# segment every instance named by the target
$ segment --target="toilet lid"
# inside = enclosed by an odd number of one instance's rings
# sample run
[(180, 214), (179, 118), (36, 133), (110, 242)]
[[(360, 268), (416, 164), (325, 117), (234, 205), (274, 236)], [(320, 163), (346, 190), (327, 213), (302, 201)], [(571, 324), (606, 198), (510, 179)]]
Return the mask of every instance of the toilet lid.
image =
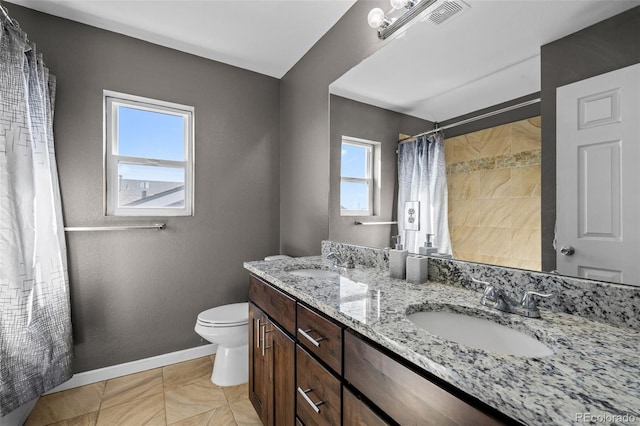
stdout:
[(239, 303), (220, 306), (201, 312), (198, 316), (198, 323), (211, 326), (216, 325), (225, 326), (242, 325), (248, 323), (248, 302)]

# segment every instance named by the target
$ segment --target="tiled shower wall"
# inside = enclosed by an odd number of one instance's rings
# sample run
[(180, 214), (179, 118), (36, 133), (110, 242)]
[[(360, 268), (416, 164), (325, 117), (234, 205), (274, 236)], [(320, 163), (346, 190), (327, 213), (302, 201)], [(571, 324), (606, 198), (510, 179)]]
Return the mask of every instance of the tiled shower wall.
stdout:
[(533, 270), (541, 270), (541, 190), (540, 167), (541, 149), (540, 116), (451, 138), (445, 140), (445, 156), (447, 165), (449, 221), (454, 258), (462, 260)]

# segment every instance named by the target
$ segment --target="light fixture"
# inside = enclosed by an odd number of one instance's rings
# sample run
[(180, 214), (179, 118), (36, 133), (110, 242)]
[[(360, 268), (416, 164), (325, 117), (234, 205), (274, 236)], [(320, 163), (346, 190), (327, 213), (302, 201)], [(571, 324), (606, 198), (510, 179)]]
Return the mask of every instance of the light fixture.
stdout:
[(400, 16), (394, 19), (389, 17), (379, 8), (372, 9), (368, 15), (368, 22), (371, 27), (378, 30), (378, 38), (385, 39), (397, 31), (403, 26), (424, 12), (428, 8), (440, 0), (390, 0), (392, 8), (388, 15), (397, 15), (399, 10), (405, 9)]
[[(383, 10), (379, 8), (373, 8), (369, 13), (367, 18), (369, 26), (375, 29), (378, 28), (384, 28), (391, 24), (391, 22), (388, 18), (387, 19)], [(393, 0), (396, 1), (398, 0)]]
[(391, 5), (394, 9), (398, 10), (404, 8), (409, 9), (414, 6), (416, 2), (413, 0), (390, 0)]

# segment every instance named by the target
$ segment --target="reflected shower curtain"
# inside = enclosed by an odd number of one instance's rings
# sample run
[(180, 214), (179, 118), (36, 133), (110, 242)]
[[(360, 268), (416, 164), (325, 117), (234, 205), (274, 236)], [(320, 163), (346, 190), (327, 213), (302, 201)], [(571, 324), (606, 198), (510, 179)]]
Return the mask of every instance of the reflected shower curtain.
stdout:
[[(446, 167), (442, 132), (419, 137), (415, 141), (405, 142), (399, 145), (398, 154), (398, 229), (407, 250), (413, 253), (418, 253), (419, 247), (424, 245), (427, 234), (433, 234), (433, 246), (437, 247), (439, 253), (452, 254), (451, 243), (448, 222), (448, 199)], [(415, 213), (418, 218), (418, 230), (405, 229), (405, 225), (410, 215), (406, 215), (405, 202), (418, 201), (420, 206)]]
[(71, 377), (72, 346), (69, 292), (66, 251), (59, 188), (53, 142), (53, 105), (55, 89), (55, 79), (44, 66), (41, 55), (37, 55), (34, 47), (29, 46), (26, 35), (17, 25), (2, 16), (0, 38), (0, 415), (4, 415), (67, 380)]

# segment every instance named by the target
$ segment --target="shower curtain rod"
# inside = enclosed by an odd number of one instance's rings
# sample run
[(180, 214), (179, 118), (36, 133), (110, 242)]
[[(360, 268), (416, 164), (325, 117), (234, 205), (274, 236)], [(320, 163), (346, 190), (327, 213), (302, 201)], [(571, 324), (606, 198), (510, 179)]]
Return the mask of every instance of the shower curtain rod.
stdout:
[(447, 125), (436, 129), (431, 130), (412, 136), (407, 137), (399, 140), (398, 144), (410, 141), (418, 137), (466, 124), (503, 113), (538, 103), (540, 102), (540, 98), (536, 98), (517, 104), (513, 105), (494, 111), (483, 114), (463, 120), (453, 123)]
[(14, 20), (10, 17), (8, 12), (0, 2), (0, 10), (5, 17), (9, 22), (11, 25), (15, 26), (16, 24)]

